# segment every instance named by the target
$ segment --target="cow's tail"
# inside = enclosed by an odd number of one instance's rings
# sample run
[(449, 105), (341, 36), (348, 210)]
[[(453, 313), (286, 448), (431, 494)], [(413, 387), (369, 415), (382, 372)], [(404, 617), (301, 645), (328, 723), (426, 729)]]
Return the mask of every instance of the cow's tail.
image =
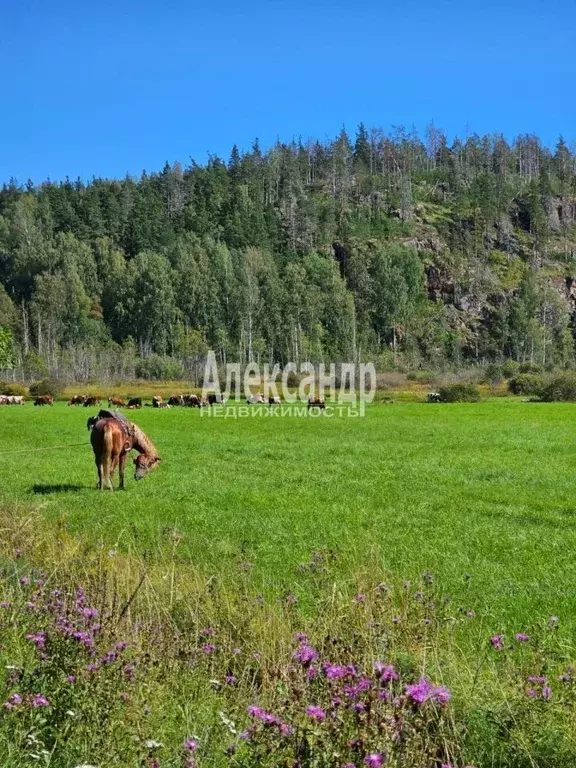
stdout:
[(103, 432), (103, 451), (101, 460), (102, 472), (102, 486), (112, 489), (112, 483), (110, 475), (112, 462), (113, 446), (113, 431), (105, 426)]

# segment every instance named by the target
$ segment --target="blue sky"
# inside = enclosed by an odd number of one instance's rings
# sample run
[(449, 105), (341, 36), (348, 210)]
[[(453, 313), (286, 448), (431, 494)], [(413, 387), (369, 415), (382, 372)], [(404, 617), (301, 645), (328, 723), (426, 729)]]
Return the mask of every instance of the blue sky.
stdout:
[(15, 176), (19, 181), (99, 176), (118, 177), (161, 168), (165, 161), (206, 161), (208, 151), (227, 158), (233, 143), (247, 149), (257, 135), (264, 148), (279, 139), (333, 137), (343, 125), (353, 134), (358, 122), (387, 129), (394, 125), (422, 128), (432, 120), (450, 135), (502, 131), (508, 137), (533, 131), (552, 146), (560, 133), (569, 141), (576, 137), (576, 100), (573, 93), (576, 70), (576, 3), (565, 0), (510, 0), (460, 3), (447, 0), (355, 0), (293, 0), (196, 2), (181, 0), (100, 0), (0, 0), (0, 52), (2, 116), (0, 123), (0, 182)]

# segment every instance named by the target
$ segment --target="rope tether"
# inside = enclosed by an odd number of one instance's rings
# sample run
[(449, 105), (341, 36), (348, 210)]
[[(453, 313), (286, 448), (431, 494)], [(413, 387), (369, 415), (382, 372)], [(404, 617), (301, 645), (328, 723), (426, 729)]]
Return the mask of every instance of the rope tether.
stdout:
[(53, 446), (37, 448), (31, 448), (22, 450), (8, 451), (4, 451), (0, 452), (0, 456), (5, 455), (12, 454), (27, 453), (41, 451), (46, 451), (66, 448), (77, 447), (88, 445), (91, 445), (87, 440), (86, 442), (75, 444), (69, 444)]

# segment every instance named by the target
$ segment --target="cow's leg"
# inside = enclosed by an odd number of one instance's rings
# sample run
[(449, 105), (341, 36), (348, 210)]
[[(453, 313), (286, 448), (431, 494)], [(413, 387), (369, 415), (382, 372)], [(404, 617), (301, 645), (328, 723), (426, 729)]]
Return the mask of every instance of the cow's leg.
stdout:
[(97, 458), (95, 462), (97, 467), (98, 477), (97, 489), (102, 490), (102, 481), (103, 469), (102, 465)]

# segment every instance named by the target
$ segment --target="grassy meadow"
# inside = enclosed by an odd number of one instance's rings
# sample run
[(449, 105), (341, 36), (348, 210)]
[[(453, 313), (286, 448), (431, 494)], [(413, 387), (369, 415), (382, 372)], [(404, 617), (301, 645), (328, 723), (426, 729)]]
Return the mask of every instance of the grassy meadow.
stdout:
[[(2, 598), (13, 612), (0, 623), (6, 666), (17, 666), (31, 696), (38, 678), (55, 687), (54, 700), (69, 702), (57, 683), (66, 668), (87, 668), (51, 619), (53, 585), (67, 595), (66, 611), (80, 584), (106, 619), (95, 644), (127, 641), (143, 673), (126, 695), (120, 715), (116, 701), (97, 738), (52, 719), (69, 704), (5, 707), (0, 747), (1, 765), (196, 765), (370, 766), (371, 754), (397, 766), (543, 766), (576, 763), (575, 700), (569, 666), (576, 658), (576, 559), (574, 405), (526, 403), (510, 398), (496, 398), (476, 404), (370, 404), (363, 418), (272, 416), (254, 407), (247, 418), (232, 418), (193, 409), (143, 410), (128, 414), (154, 440), (162, 458), (160, 469), (138, 483), (128, 474), (125, 493), (96, 492), (96, 473), (85, 422), (96, 409), (26, 406), (0, 408), (0, 502), (4, 511)], [(309, 670), (336, 655), (365, 670), (379, 659), (397, 665), (399, 689), (337, 711), (339, 727), (323, 734), (323, 718), (305, 717), (303, 701), (311, 705), (335, 699), (328, 674), (321, 684)], [(99, 698), (108, 701), (118, 686), (108, 663), (99, 682), (86, 678), (75, 695), (78, 710)], [(450, 705), (438, 699), (428, 711), (407, 692), (424, 674), (451, 691)], [(260, 714), (247, 715), (247, 707), (258, 703), (289, 714), (294, 732), (282, 740)], [(24, 638), (41, 626), (58, 654)], [(293, 664), (304, 643), (320, 657)], [(12, 673), (3, 673), (8, 691), (23, 696)], [(26, 605), (44, 605), (40, 617)]]

